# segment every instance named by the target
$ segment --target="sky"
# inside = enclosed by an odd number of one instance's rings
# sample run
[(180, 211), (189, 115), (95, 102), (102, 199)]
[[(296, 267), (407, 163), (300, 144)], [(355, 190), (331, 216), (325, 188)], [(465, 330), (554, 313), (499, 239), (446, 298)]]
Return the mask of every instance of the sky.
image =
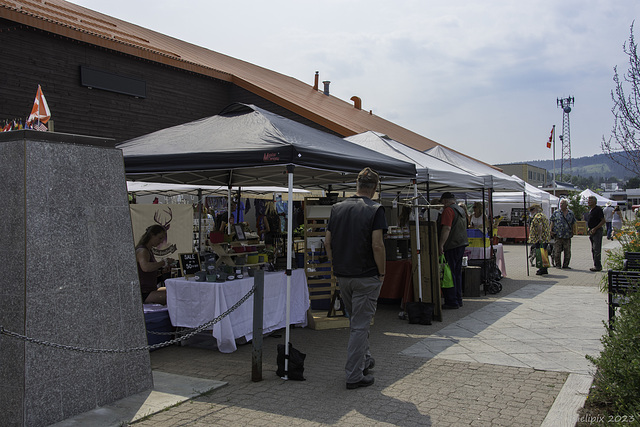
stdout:
[[(331, 94), (347, 102), (355, 95), (362, 99), (362, 108), (446, 146), (491, 164), (553, 159), (553, 150), (546, 147), (553, 124), (557, 135), (562, 134), (563, 112), (557, 105), (557, 98), (574, 97), (575, 102), (569, 115), (572, 158), (602, 154), (601, 140), (610, 136), (613, 123), (611, 94), (615, 66), (621, 74), (629, 69), (629, 57), (623, 52), (623, 44), (629, 40), (631, 24), (640, 17), (640, 1), (636, 0), (447, 0), (326, 0), (319, 2), (304, 0), (247, 0), (234, 2), (209, 0), (176, 1), (172, 0), (72, 0), (77, 4), (156, 31), (285, 74), (313, 86), (315, 70), (320, 72), (320, 81), (329, 80)], [(561, 159), (561, 142), (556, 136), (555, 157)]]

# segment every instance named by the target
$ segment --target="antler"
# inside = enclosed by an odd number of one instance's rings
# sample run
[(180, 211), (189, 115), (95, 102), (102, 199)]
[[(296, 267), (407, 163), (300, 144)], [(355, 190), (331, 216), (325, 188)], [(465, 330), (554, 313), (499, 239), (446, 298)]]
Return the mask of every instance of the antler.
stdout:
[(160, 225), (167, 231), (170, 227), (170, 223), (172, 219), (172, 211), (170, 207), (166, 207), (168, 208), (162, 212), (165, 213), (169, 215), (169, 219), (165, 222), (163, 223), (159, 220), (162, 219), (159, 214), (161, 212), (157, 211), (156, 211), (154, 215), (154, 221)]

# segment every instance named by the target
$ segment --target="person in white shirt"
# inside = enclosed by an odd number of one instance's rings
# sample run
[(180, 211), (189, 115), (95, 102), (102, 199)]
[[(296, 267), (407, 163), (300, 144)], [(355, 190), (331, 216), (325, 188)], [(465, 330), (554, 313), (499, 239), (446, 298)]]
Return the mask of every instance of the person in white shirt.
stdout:
[(616, 206), (613, 213), (612, 221), (612, 225), (613, 231), (614, 233), (618, 231), (622, 228), (622, 213), (619, 206)]
[(481, 202), (475, 202), (473, 206), (473, 212), (470, 217), (469, 222), (469, 228), (474, 228), (482, 230), (486, 230), (489, 226), (489, 220), (486, 214), (483, 213), (482, 204)]
[(606, 206), (603, 210), (605, 220), (607, 237), (608, 240), (613, 240), (612, 235), (612, 221), (614, 209), (611, 205), (611, 202), (606, 202)]

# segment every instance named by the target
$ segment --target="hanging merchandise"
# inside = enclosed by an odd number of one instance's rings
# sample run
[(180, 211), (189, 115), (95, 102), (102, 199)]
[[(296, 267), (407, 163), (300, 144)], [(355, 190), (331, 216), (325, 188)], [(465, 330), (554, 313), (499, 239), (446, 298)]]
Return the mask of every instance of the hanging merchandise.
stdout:
[(288, 208), (287, 202), (283, 202), (281, 194), (276, 197), (276, 210), (278, 214), (287, 214)]

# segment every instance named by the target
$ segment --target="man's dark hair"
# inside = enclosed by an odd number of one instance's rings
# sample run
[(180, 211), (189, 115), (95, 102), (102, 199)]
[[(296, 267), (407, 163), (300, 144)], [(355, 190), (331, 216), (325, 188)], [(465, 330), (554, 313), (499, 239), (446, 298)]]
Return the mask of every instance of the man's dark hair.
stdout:
[(368, 167), (361, 171), (358, 175), (357, 180), (357, 188), (360, 189), (371, 190), (376, 188), (379, 182), (379, 174), (370, 168)]

